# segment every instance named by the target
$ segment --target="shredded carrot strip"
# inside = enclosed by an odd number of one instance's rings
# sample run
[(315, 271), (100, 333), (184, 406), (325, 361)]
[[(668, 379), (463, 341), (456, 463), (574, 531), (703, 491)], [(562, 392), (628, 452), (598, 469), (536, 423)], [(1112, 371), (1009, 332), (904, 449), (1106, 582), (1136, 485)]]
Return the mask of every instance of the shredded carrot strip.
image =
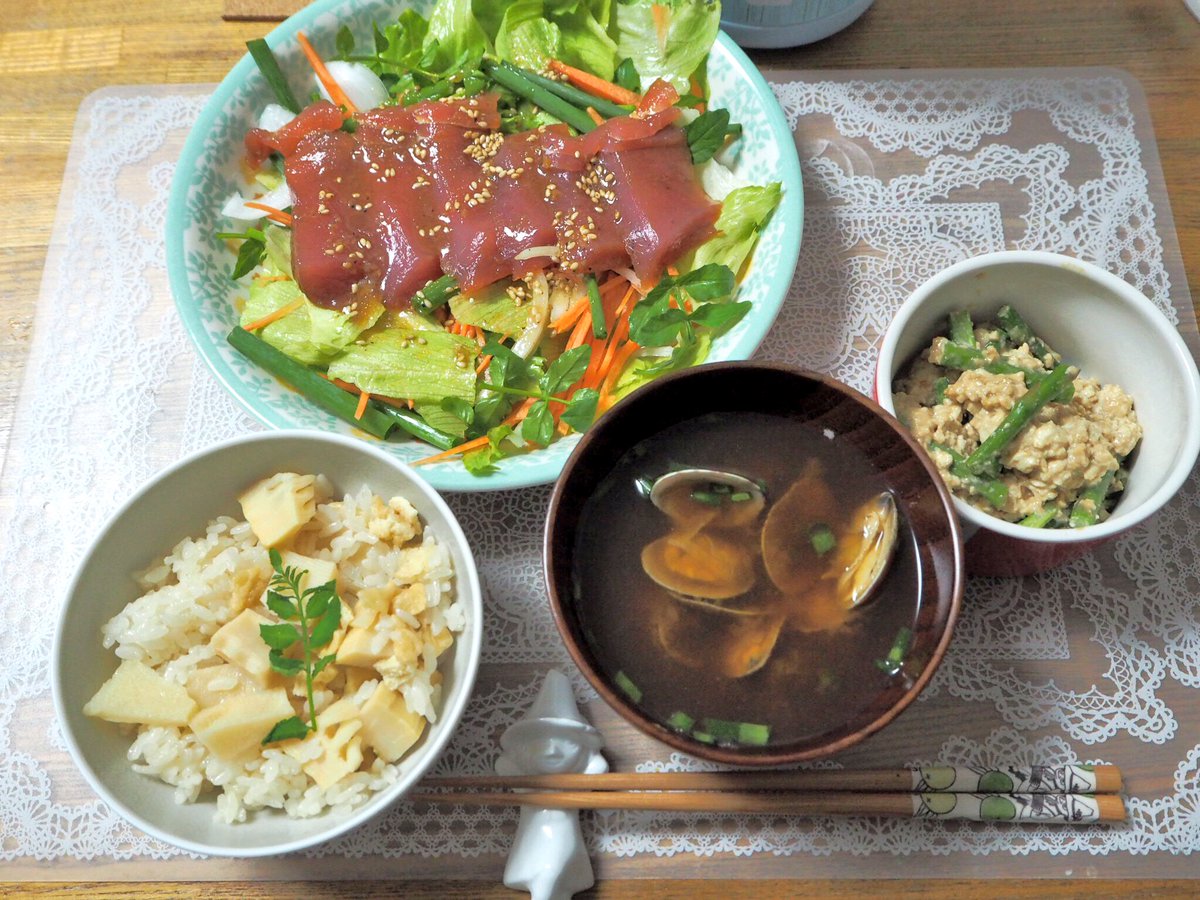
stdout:
[(668, 274), (673, 277), (677, 277), (679, 275), (679, 271), (674, 265), (668, 265), (667, 270)]
[(297, 32), (297, 40), (301, 48), (318, 78), (335, 104), (343, 107), (348, 114), (353, 114), (357, 112), (357, 108), (350, 100), (341, 87), (332, 77), (327, 68), (303, 32)]
[(605, 410), (612, 404), (611, 395), (613, 390), (630, 357), (640, 346), (631, 340), (620, 348), (612, 362), (611, 368), (606, 375), (600, 391), (599, 410)]
[(354, 417), (356, 420), (361, 419), (365, 412), (372, 395), (367, 392), (363, 391), (360, 393), (358, 403), (355, 412)]
[(651, 7), (651, 11), (656, 31), (660, 53), (665, 50), (668, 34), (670, 22), (670, 9), (664, 5), (655, 3)]
[(279, 275), (268, 276), (262, 275), (255, 275), (254, 280), (261, 284), (273, 283), (292, 280), (291, 276), (281, 274)]
[(476, 371), (477, 377), (484, 375), (490, 365), (493, 358), (490, 354), (481, 357), (479, 363), (477, 364)]
[(582, 345), (590, 332), (592, 327), (592, 317), (590, 308), (585, 310), (583, 314), (579, 319), (567, 342), (563, 352), (568, 351)]
[(414, 461), (411, 465), (416, 466), (437, 462), (467, 453), (473, 450), (488, 446), (488, 437), (484, 435), (431, 456)]
[(617, 309), (617, 314), (620, 315), (624, 313), (630, 306), (630, 302), (634, 296), (634, 288), (632, 284), (630, 284), (622, 300)]
[(589, 307), (590, 301), (585, 293), (581, 298), (575, 301), (558, 319), (551, 323), (551, 329), (555, 334), (560, 334), (569, 330), (575, 325), (579, 318)]
[(293, 220), (293, 216), (286, 212), (270, 206), (254, 201), (245, 201), (244, 205), (251, 208), (264, 212), (267, 218), (280, 224), (286, 226), (291, 226)]
[(299, 297), (294, 301), (279, 308), (257, 320), (243, 327), (247, 331), (256, 331), (278, 320), (283, 318), (301, 307), (304, 301), (304, 297)]
[[(489, 438), (485, 435), (430, 456), (416, 461), (410, 464), (416, 466), (440, 461), (472, 451), (487, 446)], [(519, 405), (503, 420), (502, 425), (515, 425), (524, 419), (535, 402), (534, 398), (528, 398)]]
[(406, 399), (373, 394), (372, 397), (375, 401), (394, 407), (411, 409), (414, 402), (410, 399)]
[(558, 60), (550, 60), (548, 65), (551, 70), (566, 77), (571, 84), (586, 92), (619, 104), (636, 106), (641, 98), (634, 92), (587, 72), (568, 65)]
[(585, 111), (596, 125), (601, 125), (604, 121), (603, 117), (591, 106), (587, 106)]
[(627, 339), (629, 332), (629, 321), (628, 316), (621, 316), (615, 325), (613, 335), (605, 352), (596, 378), (597, 382), (602, 382), (612, 367), (617, 350), (622, 341)]
[[(702, 100), (704, 96), (702, 88), (697, 78), (694, 75), (690, 77), (690, 86), (692, 94)], [(704, 113), (706, 110), (706, 104), (702, 102), (695, 107), (698, 113)]]
[(600, 287), (601, 294), (606, 297), (613, 293), (620, 293), (624, 287), (629, 285), (628, 280), (619, 275), (615, 275), (607, 280)]
[[(395, 407), (413, 409), (413, 400), (377, 394), (368, 394), (369, 398), (378, 402)], [(323, 378), (338, 387), (350, 393), (359, 394), (363, 393), (360, 388), (352, 383), (336, 378), (332, 378), (322, 373), (317, 373)]]

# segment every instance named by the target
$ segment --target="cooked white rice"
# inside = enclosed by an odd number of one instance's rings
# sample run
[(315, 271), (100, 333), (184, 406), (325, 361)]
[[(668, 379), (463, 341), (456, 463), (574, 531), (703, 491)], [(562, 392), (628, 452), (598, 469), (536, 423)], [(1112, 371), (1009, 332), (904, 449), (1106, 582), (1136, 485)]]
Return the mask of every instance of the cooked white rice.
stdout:
[[(145, 592), (103, 626), (103, 643), (121, 658), (141, 661), (181, 686), (195, 669), (223, 662), (206, 642), (235, 612), (228, 602), (237, 572), (258, 571), (264, 582), (272, 573), (267, 551), (258, 541), (247, 522), (221, 516), (209, 524), (202, 535), (181, 541), (165, 558), (138, 577)], [(451, 555), (424, 527), (406, 500), (382, 501), (365, 488), (336, 502), (322, 502), (329, 496), (329, 484), (318, 476), (316, 515), (289, 544), (290, 551), (335, 562), (345, 625), (351, 616), (360, 590), (390, 583), (424, 586), (428, 608), (417, 617), (398, 608), (375, 624), (374, 649), (381, 650), (401, 630), (439, 636), (462, 632), (465, 612), (455, 596)], [(228, 823), (245, 821), (250, 811), (279, 808), (296, 817), (314, 816), (326, 810), (347, 811), (399, 778), (397, 765), (378, 758), (365, 746), (360, 768), (322, 789), (302, 768), (304, 761), (274, 745), (264, 747), (257, 759), (233, 763), (212, 754), (189, 728), (138, 725), (128, 756), (135, 770), (174, 785), (176, 802), (189, 803), (214, 790), (218, 817)], [(436, 722), (441, 689), (437, 672), (438, 648), (426, 641), (417, 665), (401, 666), (357, 686), (348, 696), (360, 709), (381, 679), (401, 694), (410, 711)], [(317, 714), (348, 692), (345, 668), (334, 664), (318, 677), (313, 699)], [(302, 675), (291, 689), (296, 714), (306, 715)], [(253, 607), (268, 616), (260, 598)]]

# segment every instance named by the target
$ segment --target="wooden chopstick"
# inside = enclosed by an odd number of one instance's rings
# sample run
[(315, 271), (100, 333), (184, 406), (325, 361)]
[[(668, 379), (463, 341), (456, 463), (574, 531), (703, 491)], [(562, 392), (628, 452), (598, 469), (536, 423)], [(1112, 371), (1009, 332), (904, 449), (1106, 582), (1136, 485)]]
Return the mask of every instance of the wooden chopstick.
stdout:
[(424, 779), (422, 788), (487, 789), (528, 789), (609, 791), (632, 790), (657, 791), (693, 790), (770, 791), (904, 792), (929, 791), (952, 793), (1098, 794), (1117, 793), (1122, 790), (1122, 777), (1118, 766), (1098, 765), (1091, 767), (1071, 766), (1027, 767), (1017, 776), (1013, 769), (980, 772), (962, 767), (936, 766), (920, 769), (826, 770), (734, 770), (711, 772), (564, 774), (525, 776), (469, 775)]
[(799, 816), (855, 816), (952, 819), (1049, 824), (1085, 824), (1119, 822), (1125, 820), (1125, 806), (1118, 794), (981, 794), (874, 792), (747, 793), (728, 791), (636, 791), (613, 791), (423, 792), (407, 795), (411, 802), (491, 807), (520, 805), (554, 809), (604, 809), (739, 813)]

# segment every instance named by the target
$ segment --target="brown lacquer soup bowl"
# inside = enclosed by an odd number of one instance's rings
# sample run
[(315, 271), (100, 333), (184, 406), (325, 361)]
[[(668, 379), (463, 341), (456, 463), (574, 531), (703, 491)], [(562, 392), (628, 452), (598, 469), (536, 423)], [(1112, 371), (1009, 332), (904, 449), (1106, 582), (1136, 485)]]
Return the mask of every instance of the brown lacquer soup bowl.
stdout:
[(961, 534), (950, 497), (927, 458), (899, 423), (868, 398), (831, 379), (791, 367), (723, 362), (664, 377), (615, 405), (574, 450), (552, 495), (544, 544), (545, 568), (553, 615), (572, 657), (604, 700), (639, 730), (673, 747), (713, 761), (743, 765), (778, 765), (836, 754), (881, 729), (903, 711), (926, 685), (946, 650), (961, 601), (964, 578)]

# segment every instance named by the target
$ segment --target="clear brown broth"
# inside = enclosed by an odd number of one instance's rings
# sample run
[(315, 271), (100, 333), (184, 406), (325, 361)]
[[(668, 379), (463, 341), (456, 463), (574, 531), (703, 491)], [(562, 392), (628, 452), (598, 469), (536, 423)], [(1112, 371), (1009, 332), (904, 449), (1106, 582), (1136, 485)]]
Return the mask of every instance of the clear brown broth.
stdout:
[[(913, 628), (919, 604), (919, 565), (912, 535), (901, 511), (901, 534), (896, 556), (876, 596), (834, 630), (806, 633), (785, 629), (765, 667), (737, 680), (677, 662), (660, 649), (648, 616), (653, 604), (677, 602), (645, 574), (639, 561), (643, 546), (666, 533), (668, 521), (637, 489), (638, 478), (655, 477), (680, 466), (729, 470), (767, 482), (767, 509), (787, 491), (810, 459), (819, 459), (825, 480), (842, 507), (849, 511), (889, 487), (864, 454), (846, 441), (828, 440), (820, 429), (802, 421), (759, 413), (732, 412), (709, 415), (677, 424), (641, 442), (625, 454), (585, 504), (581, 512), (573, 566), (574, 589), (587, 601), (578, 603), (580, 622), (599, 669), (611, 680), (621, 671), (641, 690), (640, 710), (663, 724), (677, 711), (690, 716), (770, 725), (772, 745), (794, 743), (824, 735), (858, 718), (879, 695), (898, 689), (896, 679), (884, 673), (875, 661), (886, 658), (901, 627)], [(752, 593), (771, 589), (759, 558), (759, 577)]]

